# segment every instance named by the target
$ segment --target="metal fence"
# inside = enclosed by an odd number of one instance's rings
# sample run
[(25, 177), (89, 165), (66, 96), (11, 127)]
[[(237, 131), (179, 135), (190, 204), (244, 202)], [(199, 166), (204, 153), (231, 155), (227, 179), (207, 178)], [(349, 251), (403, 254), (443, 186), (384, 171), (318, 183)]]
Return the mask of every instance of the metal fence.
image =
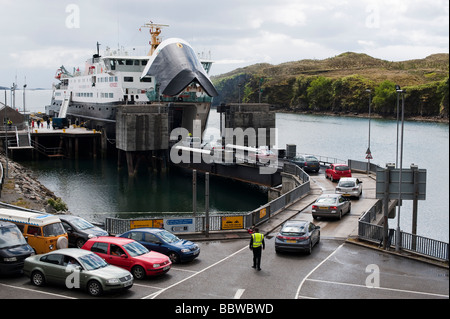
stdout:
[[(401, 231), (399, 247), (403, 250), (449, 262), (449, 244), (444, 242), (416, 235)], [(358, 229), (358, 238), (377, 243), (381, 246), (383, 240), (384, 228), (383, 226), (372, 224), (372, 222), (376, 219), (378, 214), (383, 214), (383, 207), (382, 200), (379, 200), (359, 218)], [(396, 229), (389, 229), (386, 247), (397, 247)], [(367, 163), (357, 161), (353, 160), (349, 160), (349, 166), (353, 169), (358, 169), (363, 170), (364, 164), (367, 170)], [(369, 168), (371, 172), (376, 172), (377, 166)]]

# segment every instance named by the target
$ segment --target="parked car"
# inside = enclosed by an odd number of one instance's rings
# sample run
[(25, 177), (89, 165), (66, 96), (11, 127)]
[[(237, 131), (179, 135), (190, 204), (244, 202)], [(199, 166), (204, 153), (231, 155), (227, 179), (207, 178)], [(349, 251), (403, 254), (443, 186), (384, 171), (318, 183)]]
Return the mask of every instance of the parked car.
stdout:
[(190, 241), (180, 239), (175, 235), (166, 230), (158, 228), (138, 228), (126, 232), (120, 235), (120, 237), (129, 238), (135, 240), (150, 250), (158, 252), (168, 256), (173, 263), (177, 263), (181, 262), (190, 261), (198, 257), (200, 252), (200, 249), (198, 245)]
[(305, 251), (309, 254), (311, 254), (313, 247), (320, 242), (320, 226), (317, 226), (312, 223), (308, 221), (302, 220), (289, 220), (284, 223), (280, 231), (277, 235), (275, 239), (275, 252), (286, 251)]
[(15, 224), (8, 222), (0, 221), (0, 274), (5, 274), (5, 275), (21, 273), (24, 265), (24, 260), (28, 257), (35, 254), (34, 250), (26, 241), (23, 235), (19, 229)]
[(318, 217), (333, 217), (341, 219), (344, 214), (350, 213), (351, 209), (351, 202), (346, 198), (339, 194), (325, 194), (320, 196), (312, 206), (312, 215), (315, 220)]
[(317, 173), (320, 169), (320, 163), (318, 159), (315, 156), (311, 155), (298, 155), (290, 161), (297, 165), (301, 168), (306, 172), (313, 172)]
[(80, 217), (72, 215), (58, 215), (61, 221), (64, 228), (68, 234), (69, 246), (81, 248), (87, 240), (94, 237), (103, 236), (109, 236), (108, 232), (92, 224), (86, 220)]
[(146, 276), (151, 276), (163, 274), (170, 270), (172, 263), (168, 257), (160, 253), (154, 251), (150, 251), (135, 240), (126, 238), (116, 237), (97, 237), (89, 239), (83, 246), (82, 249), (88, 250), (93, 252), (111, 264), (128, 270), (133, 274), (134, 278), (138, 279), (142, 279)]
[[(133, 277), (130, 272), (121, 268), (106, 263), (102, 258), (91, 252), (76, 248), (66, 248), (44, 254), (31, 256), (26, 259), (23, 270), (25, 275), (30, 278), (32, 284), (38, 286), (42, 286), (48, 283), (64, 285), (69, 288), (78, 288), (85, 289), (91, 296), (98, 296), (105, 292), (130, 289), (133, 284)], [(78, 276), (73, 275), (78, 272)]]
[(273, 162), (278, 160), (278, 156), (272, 150), (264, 148), (260, 148), (253, 152), (254, 151), (249, 152), (248, 157), (249, 157), (249, 161), (266, 163)]
[(53, 129), (61, 129), (68, 128), (69, 126), (69, 124), (67, 118), (53, 118), (52, 121), (52, 125)]
[(335, 194), (340, 194), (344, 196), (349, 196), (356, 197), (359, 199), (362, 193), (362, 181), (361, 181), (357, 178), (352, 177), (350, 178), (341, 178), (335, 190)]
[(344, 164), (332, 164), (325, 170), (326, 178), (330, 178), (333, 181), (339, 180), (340, 178), (345, 177), (352, 177), (352, 174), (350, 169), (348, 165)]

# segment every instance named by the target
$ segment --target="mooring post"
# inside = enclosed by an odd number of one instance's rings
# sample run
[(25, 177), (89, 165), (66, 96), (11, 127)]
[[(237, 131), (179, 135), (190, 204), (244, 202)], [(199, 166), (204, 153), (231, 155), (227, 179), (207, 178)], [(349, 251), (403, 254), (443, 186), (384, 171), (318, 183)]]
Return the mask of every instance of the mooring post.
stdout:
[(196, 217), (197, 205), (197, 179), (196, 172), (197, 172), (194, 168), (193, 173), (192, 181), (193, 185), (193, 215), (194, 219)]
[(209, 174), (207, 171), (205, 174), (205, 233), (206, 237), (209, 237), (210, 220), (209, 219)]

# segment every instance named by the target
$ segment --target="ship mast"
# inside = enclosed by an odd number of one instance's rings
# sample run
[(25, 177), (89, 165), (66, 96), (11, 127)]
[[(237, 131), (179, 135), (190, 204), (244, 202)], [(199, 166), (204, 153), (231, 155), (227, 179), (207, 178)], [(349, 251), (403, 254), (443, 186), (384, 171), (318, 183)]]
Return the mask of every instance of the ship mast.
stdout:
[(170, 25), (158, 24), (154, 23), (150, 21), (150, 23), (146, 23), (143, 27), (142, 25), (141, 28), (149, 28), (149, 32), (151, 36), (151, 41), (150, 43), (151, 47), (148, 56), (151, 56), (161, 42), (161, 38), (159, 38), (159, 36), (161, 32), (161, 28), (163, 27), (167, 27)]

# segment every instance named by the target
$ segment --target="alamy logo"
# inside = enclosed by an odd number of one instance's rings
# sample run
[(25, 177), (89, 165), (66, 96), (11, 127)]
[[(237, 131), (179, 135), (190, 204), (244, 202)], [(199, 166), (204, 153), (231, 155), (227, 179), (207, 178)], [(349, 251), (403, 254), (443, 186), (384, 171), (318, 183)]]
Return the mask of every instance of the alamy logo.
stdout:
[[(244, 130), (241, 128), (225, 128), (224, 133), (224, 140), (225, 144), (219, 149), (208, 146), (202, 148), (201, 141), (201, 126), (199, 120), (194, 120), (193, 131), (192, 135), (186, 128), (177, 128), (173, 130), (170, 135), (170, 139), (177, 141), (170, 151), (170, 159), (174, 164), (187, 163), (205, 163), (210, 164), (214, 163), (223, 164), (235, 164), (246, 163), (258, 165), (260, 174), (273, 174), (277, 172), (278, 168), (278, 155), (277, 151), (271, 150), (266, 146), (267, 140), (275, 141), (276, 137), (276, 129), (272, 128), (268, 130), (263, 128), (256, 130), (253, 128), (248, 128)], [(252, 146), (243, 146), (245, 145), (254, 145)], [(258, 147), (255, 145), (263, 145)]]
[(78, 5), (74, 4), (70, 4), (66, 6), (65, 12), (70, 14), (66, 17), (65, 23), (66, 27), (70, 29), (75, 29), (80, 28), (80, 9)]

